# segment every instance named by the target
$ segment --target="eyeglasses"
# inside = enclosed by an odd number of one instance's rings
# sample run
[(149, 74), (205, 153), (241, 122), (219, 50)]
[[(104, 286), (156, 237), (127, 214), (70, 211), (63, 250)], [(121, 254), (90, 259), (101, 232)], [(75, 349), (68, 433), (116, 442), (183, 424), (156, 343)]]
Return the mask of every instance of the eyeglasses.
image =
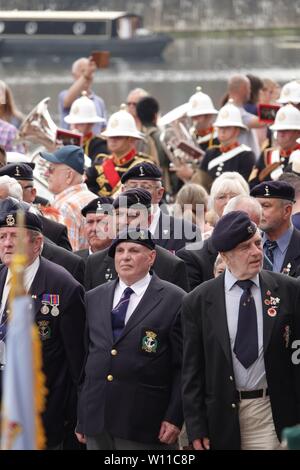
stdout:
[(69, 171), (69, 168), (61, 168), (59, 166), (55, 167), (53, 166), (49, 166), (46, 171), (48, 171), (49, 174), (53, 174), (59, 167), (60, 169), (60, 170)]
[(131, 189), (140, 188), (146, 190), (150, 192), (155, 190), (159, 188), (159, 186), (152, 185), (148, 184), (141, 184), (143, 183), (136, 184), (132, 184), (128, 183), (130, 184), (125, 184), (125, 189)]
[(24, 186), (23, 189), (30, 189), (34, 187), (31, 185), (26, 185), (28, 186)]
[(127, 106), (132, 106), (136, 107), (137, 103), (135, 102), (127, 102), (127, 104), (126, 102)]

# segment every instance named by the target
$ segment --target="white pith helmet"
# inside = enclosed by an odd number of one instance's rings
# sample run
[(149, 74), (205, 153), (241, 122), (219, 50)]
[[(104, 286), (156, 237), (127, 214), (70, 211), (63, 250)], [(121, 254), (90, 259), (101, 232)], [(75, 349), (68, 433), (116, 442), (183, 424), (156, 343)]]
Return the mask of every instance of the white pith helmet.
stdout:
[(277, 101), (278, 103), (285, 104), (291, 103), (296, 104), (300, 103), (300, 80), (294, 80), (287, 83), (282, 87), (279, 99)]
[(279, 109), (276, 115), (274, 123), (270, 128), (272, 131), (289, 130), (300, 130), (300, 111), (296, 107), (291, 104), (287, 104)]
[(65, 122), (69, 124), (85, 124), (94, 123), (105, 122), (105, 119), (97, 115), (96, 107), (94, 103), (91, 99), (87, 97), (87, 93), (82, 91), (82, 96), (74, 101), (71, 106), (70, 112), (64, 119)]
[(219, 113), (214, 107), (213, 103), (210, 97), (206, 94), (201, 91), (201, 87), (196, 87), (196, 93), (191, 96), (188, 103), (188, 108), (187, 115), (190, 117), (201, 115), (209, 115), (209, 114), (213, 115)]
[(247, 129), (247, 127), (243, 124), (241, 115), (240, 111), (237, 106), (234, 105), (232, 99), (229, 99), (228, 103), (220, 109), (216, 120), (214, 124), (215, 127), (238, 127), (243, 129)]
[(135, 121), (132, 115), (126, 111), (126, 105), (122, 104), (120, 111), (117, 112), (111, 115), (111, 117), (109, 118), (106, 130), (101, 133), (101, 137), (107, 138), (108, 137), (132, 137), (138, 139), (143, 139), (143, 133), (139, 132), (136, 126)]

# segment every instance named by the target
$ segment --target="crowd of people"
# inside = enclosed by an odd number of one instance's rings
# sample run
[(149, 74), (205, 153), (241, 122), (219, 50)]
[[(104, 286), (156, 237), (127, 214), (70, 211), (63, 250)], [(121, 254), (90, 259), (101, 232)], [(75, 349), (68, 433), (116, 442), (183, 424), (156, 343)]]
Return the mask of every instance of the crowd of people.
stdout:
[[(52, 200), (41, 199), (35, 187), (34, 164), (28, 161), (23, 144), (14, 144), (23, 117), (16, 107), (9, 87), (1, 81), (0, 126), (1, 161), (0, 170), (0, 381), (8, 366), (5, 354), (12, 258), (17, 247), (20, 230), (16, 213), (24, 211), (24, 244), (27, 256), (24, 279), (25, 289), (31, 296), (42, 348), (44, 370), (48, 392), (43, 420), (47, 438), (47, 449), (155, 450), (184, 448), (198, 450), (213, 449), (274, 450), (283, 448), (282, 430), (300, 423), (300, 361), (295, 358), (295, 349), (300, 339), (300, 230), (300, 81), (294, 80), (281, 87), (273, 80), (238, 74), (231, 77), (219, 111), (208, 95), (198, 88), (186, 105), (167, 119), (160, 119), (158, 101), (142, 88), (133, 89), (120, 109), (108, 118), (104, 100), (93, 91), (93, 79), (96, 69), (92, 58), (80, 58), (72, 65), (73, 84), (59, 94), (60, 126), (82, 135), (82, 146), (66, 145), (40, 152)], [(175, 139), (182, 127), (186, 131)]]

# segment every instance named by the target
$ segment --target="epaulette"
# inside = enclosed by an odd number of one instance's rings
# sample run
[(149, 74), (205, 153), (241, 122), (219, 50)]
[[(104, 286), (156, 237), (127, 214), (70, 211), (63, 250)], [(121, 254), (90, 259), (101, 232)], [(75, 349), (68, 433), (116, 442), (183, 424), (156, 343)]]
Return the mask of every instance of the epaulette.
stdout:
[(142, 158), (145, 159), (150, 159), (151, 161), (151, 156), (147, 154), (142, 152), (138, 152), (136, 155), (136, 157)]

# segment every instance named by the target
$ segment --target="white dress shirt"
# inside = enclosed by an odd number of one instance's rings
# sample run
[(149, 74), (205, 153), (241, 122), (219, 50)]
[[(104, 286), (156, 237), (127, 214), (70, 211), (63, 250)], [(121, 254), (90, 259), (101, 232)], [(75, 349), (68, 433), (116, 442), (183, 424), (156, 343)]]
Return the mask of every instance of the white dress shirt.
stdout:
[(114, 295), (113, 304), (113, 309), (117, 305), (124, 291), (127, 287), (131, 287), (134, 292), (130, 297), (125, 319), (125, 324), (126, 324), (141, 300), (145, 292), (148, 287), (151, 280), (151, 276), (148, 272), (147, 275), (143, 278), (137, 282), (129, 286), (127, 285), (120, 279), (116, 287)]

